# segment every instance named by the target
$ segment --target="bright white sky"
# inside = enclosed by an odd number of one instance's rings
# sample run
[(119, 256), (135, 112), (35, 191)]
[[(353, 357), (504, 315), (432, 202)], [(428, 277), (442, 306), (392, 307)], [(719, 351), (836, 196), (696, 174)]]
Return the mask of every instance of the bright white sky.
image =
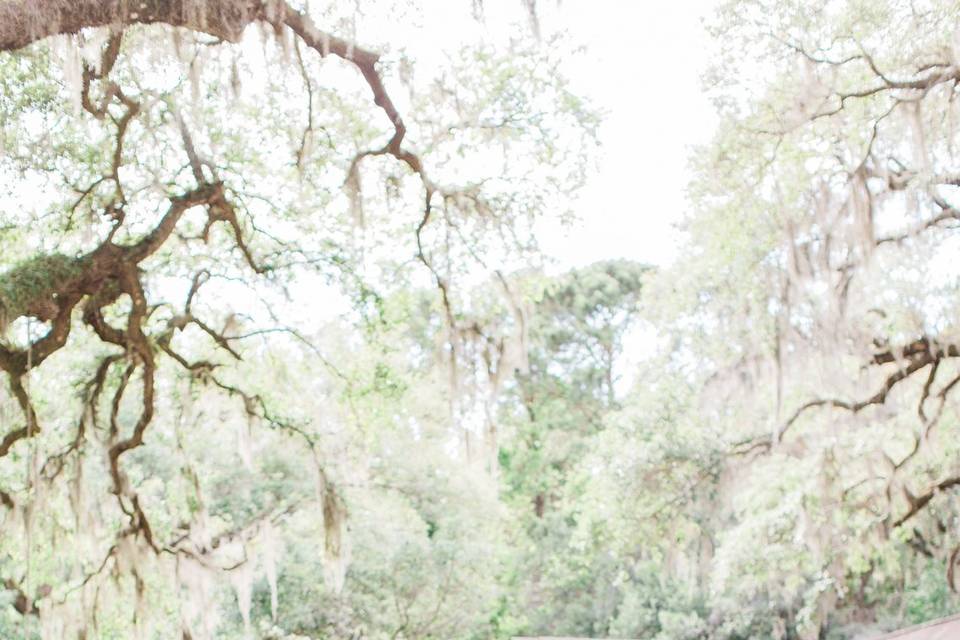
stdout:
[(603, 156), (599, 172), (591, 177), (577, 208), (581, 223), (567, 233), (558, 231), (540, 239), (544, 250), (569, 265), (579, 265), (602, 259), (620, 257), (659, 264), (669, 261), (677, 250), (678, 236), (672, 229), (686, 207), (684, 192), (689, 179), (687, 163), (691, 145), (708, 141), (715, 123), (712, 108), (702, 91), (700, 75), (706, 67), (707, 40), (701, 21), (711, 10), (716, 0), (681, 0), (672, 3), (637, 0), (564, 0), (559, 11), (577, 39), (588, 45), (587, 56), (571, 62), (570, 70), (580, 90), (610, 112), (602, 130)]
[[(713, 109), (703, 95), (700, 77), (707, 64), (708, 41), (701, 20), (709, 15), (718, 0), (680, 0), (670, 3), (641, 0), (536, 0), (545, 34), (562, 27), (569, 30), (573, 41), (587, 46), (585, 55), (570, 58), (566, 67), (577, 91), (609, 114), (601, 133), (603, 148), (600, 170), (591, 177), (576, 210), (583, 222), (566, 232), (548, 224), (538, 236), (545, 253), (558, 259), (560, 269), (608, 258), (623, 257), (662, 265), (672, 257), (679, 242), (671, 227), (685, 208), (684, 193), (688, 181), (687, 160), (691, 145), (707, 141), (714, 127)], [(498, 25), (524, 18), (523, 0), (483, 0), (484, 27), (469, 17), (470, 0), (419, 0), (415, 20), (427, 35), (408, 40), (404, 45), (424, 64), (444, 49), (454, 52), (461, 44), (466, 34), (494, 39), (503, 34)], [(389, 42), (396, 37), (397, 20), (380, 20), (370, 8), (362, 35), (371, 42)]]
[[(560, 267), (577, 266), (608, 258), (624, 258), (661, 265), (674, 259), (681, 238), (674, 228), (686, 208), (685, 190), (690, 178), (687, 161), (693, 145), (708, 141), (716, 124), (713, 109), (703, 92), (700, 77), (707, 64), (708, 43), (702, 20), (712, 11), (717, 0), (680, 0), (670, 3), (641, 0), (564, 0), (560, 12), (578, 41), (582, 39), (589, 49), (584, 57), (571, 62), (570, 71), (581, 92), (609, 112), (601, 130), (602, 156), (598, 172), (590, 177), (576, 210), (580, 221), (571, 229), (556, 229), (539, 237), (543, 251), (559, 259)], [(621, 392), (630, 387), (637, 362), (655, 352), (657, 336), (649, 327), (639, 327), (627, 337), (617, 386)]]

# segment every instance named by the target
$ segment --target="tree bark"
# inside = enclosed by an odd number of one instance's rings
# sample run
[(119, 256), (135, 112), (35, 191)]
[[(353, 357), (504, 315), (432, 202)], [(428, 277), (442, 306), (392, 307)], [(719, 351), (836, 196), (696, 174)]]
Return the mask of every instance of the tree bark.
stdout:
[(16, 50), (49, 36), (78, 33), (82, 28), (112, 26), (121, 27), (132, 24), (164, 23), (173, 26), (187, 27), (232, 42), (238, 41), (245, 27), (255, 20), (270, 17), (268, 4), (258, 0), (10, 0), (0, 3), (0, 51)]

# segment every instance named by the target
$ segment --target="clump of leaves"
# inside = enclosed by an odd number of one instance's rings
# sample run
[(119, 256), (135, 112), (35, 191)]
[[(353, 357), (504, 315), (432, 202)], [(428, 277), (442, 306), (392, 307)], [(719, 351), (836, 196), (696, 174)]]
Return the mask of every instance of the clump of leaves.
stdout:
[(55, 293), (71, 280), (79, 277), (82, 273), (80, 261), (62, 254), (37, 255), (19, 263), (0, 276), (0, 329), (4, 328), (16, 318), (26, 315), (31, 315), (44, 320), (52, 318), (56, 313), (54, 298)]

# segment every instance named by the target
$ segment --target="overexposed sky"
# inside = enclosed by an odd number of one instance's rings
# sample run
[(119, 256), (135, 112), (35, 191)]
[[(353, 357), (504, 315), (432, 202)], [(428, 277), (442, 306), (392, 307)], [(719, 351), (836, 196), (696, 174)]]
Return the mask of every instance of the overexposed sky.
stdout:
[(707, 63), (707, 42), (701, 19), (710, 13), (716, 0), (680, 0), (671, 4), (641, 0), (563, 0), (559, 12), (577, 40), (582, 40), (588, 49), (584, 57), (570, 61), (570, 71), (580, 91), (610, 113), (602, 128), (602, 159), (598, 173), (591, 176), (576, 209), (582, 221), (566, 234), (558, 230), (541, 237), (542, 248), (567, 265), (579, 265), (602, 259), (620, 257), (661, 264), (673, 258), (679, 241), (672, 228), (686, 207), (684, 193), (688, 181), (687, 162), (691, 145), (708, 141), (715, 124), (712, 108), (702, 91), (700, 76)]
[[(538, 236), (544, 252), (558, 260), (558, 269), (619, 256), (662, 265), (675, 254), (678, 240), (671, 227), (683, 211), (690, 145), (707, 141), (714, 128), (713, 109), (703, 94), (700, 77), (707, 64), (708, 41), (701, 20), (711, 13), (718, 0), (677, 0), (671, 4), (645, 0), (537, 0), (544, 34), (567, 28), (573, 42), (586, 46), (584, 55), (570, 57), (564, 66), (577, 92), (608, 113), (601, 131), (602, 158), (598, 173), (592, 174), (576, 208), (582, 223), (564, 233), (554, 221), (546, 221)], [(425, 66), (460, 48), (465, 38), (476, 37), (501, 38), (501, 25), (525, 19), (523, 0), (483, 0), (483, 25), (470, 18), (467, 0), (420, 0), (409, 19), (422, 29), (421, 36), (404, 40), (404, 46)], [(374, 42), (392, 42), (403, 19), (380, 19), (371, 8), (361, 38)]]
[[(686, 210), (685, 191), (690, 179), (687, 164), (692, 145), (708, 141), (716, 124), (712, 107), (702, 91), (701, 75), (707, 66), (708, 40), (702, 24), (718, 0), (678, 0), (672, 4), (640, 0), (538, 0), (544, 33), (567, 28), (573, 42), (585, 45), (584, 54), (570, 57), (563, 66), (576, 92), (607, 113), (600, 133), (602, 145), (598, 170), (591, 174), (575, 208), (579, 221), (571, 227), (563, 227), (556, 218), (546, 218), (538, 228), (538, 240), (545, 255), (554, 261), (550, 271), (557, 272), (605, 259), (624, 258), (662, 266), (676, 256), (680, 239), (673, 227)], [(444, 57), (460, 49), (465, 38), (502, 38), (502, 25), (524, 19), (522, 0), (483, 0), (485, 19), (482, 24), (469, 17), (469, 0), (419, 0), (406, 16), (379, 15), (372, 7), (363, 18), (363, 30), (355, 35), (363, 42), (376, 43), (396, 41), (398, 30), (419, 30), (417, 37), (399, 38), (420, 65), (442, 64)], [(406, 110), (402, 90), (394, 93), (402, 112)], [(328, 305), (332, 314), (338, 305)]]

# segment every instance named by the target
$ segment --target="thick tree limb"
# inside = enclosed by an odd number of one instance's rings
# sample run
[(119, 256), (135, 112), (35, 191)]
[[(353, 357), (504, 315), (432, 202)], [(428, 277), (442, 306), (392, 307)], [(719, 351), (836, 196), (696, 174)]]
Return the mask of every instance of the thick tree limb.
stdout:
[(906, 513), (901, 516), (892, 524), (892, 528), (896, 528), (902, 525), (913, 517), (929, 504), (929, 502), (940, 493), (947, 490), (960, 485), (960, 477), (954, 476), (943, 480), (932, 487), (922, 495), (916, 496), (909, 500), (911, 506)]
[(112, 0), (8, 0), (0, 4), (0, 51), (16, 50), (49, 36), (64, 34), (73, 34), (90, 27), (122, 27), (133, 24), (164, 23), (173, 26), (189, 28), (231, 42), (238, 41), (245, 27), (263, 15), (265, 2), (257, 0)]
[[(960, 346), (953, 344), (942, 344), (928, 337), (924, 336), (902, 347), (886, 349), (875, 354), (869, 364), (874, 365), (899, 364), (898, 368), (885, 378), (879, 390), (869, 397), (859, 400), (848, 400), (840, 398), (815, 398), (801, 405), (782, 423), (772, 436), (751, 438), (735, 444), (732, 451), (735, 455), (745, 455), (757, 450), (764, 451), (770, 450), (802, 416), (810, 410), (821, 407), (831, 407), (857, 413), (871, 406), (883, 404), (889, 395), (898, 384), (929, 365), (931, 369), (923, 388), (918, 406), (918, 413), (924, 421), (927, 432), (934, 425), (941, 415), (947, 396), (960, 382), (960, 378), (953, 380), (942, 388), (935, 396), (938, 401), (937, 411), (928, 419), (923, 406), (930, 397), (934, 378), (940, 363), (943, 359), (960, 357)], [(905, 460), (895, 467), (901, 467)]]
[(918, 359), (909, 363), (904, 367), (890, 374), (884, 381), (880, 389), (873, 395), (865, 399), (857, 401), (850, 401), (837, 398), (824, 398), (812, 400), (800, 406), (785, 422), (776, 434), (778, 442), (790, 427), (807, 411), (813, 408), (826, 406), (844, 409), (855, 414), (869, 406), (882, 404), (886, 401), (887, 397), (897, 384), (919, 370), (934, 362), (929, 356)]

